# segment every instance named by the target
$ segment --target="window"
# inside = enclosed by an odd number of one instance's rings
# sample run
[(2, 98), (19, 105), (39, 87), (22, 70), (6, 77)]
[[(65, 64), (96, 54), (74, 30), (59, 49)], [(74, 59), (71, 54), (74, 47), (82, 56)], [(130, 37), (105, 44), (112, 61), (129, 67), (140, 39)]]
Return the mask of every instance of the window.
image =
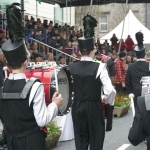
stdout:
[(107, 32), (108, 30), (107, 17), (108, 16), (101, 16), (100, 19), (100, 31), (103, 32)]
[(5, 11), (6, 11), (6, 7), (8, 7), (8, 5), (0, 5), (0, 10)]

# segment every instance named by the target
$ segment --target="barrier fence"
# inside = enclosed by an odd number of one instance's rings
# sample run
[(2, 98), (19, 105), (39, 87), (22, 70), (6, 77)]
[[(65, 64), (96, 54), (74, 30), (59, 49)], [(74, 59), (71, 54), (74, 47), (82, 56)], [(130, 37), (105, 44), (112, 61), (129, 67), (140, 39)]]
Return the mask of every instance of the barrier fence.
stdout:
[[(43, 53), (41, 54), (46, 57), (47, 56), (45, 52), (45, 50), (47, 50), (51, 49), (51, 53), (54, 54), (52, 55), (56, 57), (56, 60), (58, 60), (58, 57), (63, 54), (65, 57), (66, 60), (67, 58), (70, 63), (71, 59), (72, 58), (73, 58), (77, 60), (79, 60), (79, 59), (62, 51), (62, 50), (57, 49), (46, 44), (33, 38), (31, 38), (29, 39), (37, 43), (39, 48), (40, 48), (40, 49), (39, 53)], [(73, 50), (72, 48), (72, 52), (73, 54)]]
[(7, 25), (6, 12), (2, 10), (0, 10), (0, 28), (5, 31), (5, 35), (7, 36), (7, 31), (6, 33), (7, 29)]

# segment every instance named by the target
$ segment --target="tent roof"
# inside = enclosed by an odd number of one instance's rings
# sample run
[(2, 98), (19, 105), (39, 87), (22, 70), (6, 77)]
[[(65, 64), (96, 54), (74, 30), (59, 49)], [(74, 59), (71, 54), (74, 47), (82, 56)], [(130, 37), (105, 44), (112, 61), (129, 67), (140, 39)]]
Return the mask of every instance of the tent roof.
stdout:
[[(125, 16), (125, 21), (123, 34), (123, 38), (124, 40), (126, 39), (128, 35), (130, 35), (134, 42), (137, 43), (135, 38), (135, 34), (140, 31), (144, 34), (144, 44), (146, 44), (150, 43), (150, 37), (149, 39), (150, 34), (150, 30), (149, 30), (136, 18), (131, 10), (130, 10), (126, 17)], [(110, 40), (113, 34), (115, 33), (117, 35), (115, 36), (119, 38), (117, 39), (121, 39), (121, 35), (123, 26), (123, 20), (118, 26), (106, 35), (100, 39), (102, 40), (106, 40), (104, 39)]]
[[(90, 1), (92, 0), (67, 0), (68, 1), (68, 5), (69, 7), (71, 3), (71, 6), (81, 6), (90, 5)], [(93, 0), (93, 5), (99, 5), (111, 3), (126, 3), (126, 0)], [(42, 0), (44, 2), (53, 4), (57, 3), (58, 4), (62, 7), (66, 7), (66, 0)], [(129, 3), (150, 3), (150, 0), (128, 0)]]

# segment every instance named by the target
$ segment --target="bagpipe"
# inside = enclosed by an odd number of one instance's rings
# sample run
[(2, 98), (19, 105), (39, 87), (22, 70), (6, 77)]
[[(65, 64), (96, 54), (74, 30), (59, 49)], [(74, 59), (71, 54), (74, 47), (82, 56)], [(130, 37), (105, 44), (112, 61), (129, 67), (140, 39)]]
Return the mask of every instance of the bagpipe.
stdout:
[(102, 99), (101, 98), (102, 105), (103, 111), (104, 119), (106, 119), (106, 129), (105, 129), (107, 132), (112, 130), (113, 118), (114, 114), (113, 116), (114, 109), (114, 106), (109, 105), (111, 104), (107, 104), (103, 102), (102, 103)]
[[(149, 111), (150, 109), (150, 104), (149, 106), (150, 102), (149, 98), (150, 90), (150, 76), (146, 76), (142, 77), (140, 81), (142, 89), (141, 87), (141, 96), (137, 97), (137, 99), (140, 98), (144, 97), (145, 102), (146, 106), (146, 110)], [(131, 104), (133, 116), (134, 119), (135, 114), (134, 99), (134, 94), (132, 93), (128, 95), (130, 96), (129, 97), (131, 101)], [(150, 65), (149, 68), (150, 70)]]

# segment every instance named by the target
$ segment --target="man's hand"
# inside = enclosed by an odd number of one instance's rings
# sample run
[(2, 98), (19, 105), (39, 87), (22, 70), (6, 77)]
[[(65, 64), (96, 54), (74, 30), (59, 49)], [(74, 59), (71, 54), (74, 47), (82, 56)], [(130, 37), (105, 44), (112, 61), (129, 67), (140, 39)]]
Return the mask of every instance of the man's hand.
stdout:
[(63, 105), (63, 99), (61, 95), (62, 94), (60, 94), (57, 92), (55, 92), (52, 98), (52, 102), (53, 102), (59, 107)]
[(102, 103), (107, 104), (109, 103), (104, 99), (102, 99)]
[(125, 88), (126, 86), (124, 82), (122, 82), (122, 87)]

